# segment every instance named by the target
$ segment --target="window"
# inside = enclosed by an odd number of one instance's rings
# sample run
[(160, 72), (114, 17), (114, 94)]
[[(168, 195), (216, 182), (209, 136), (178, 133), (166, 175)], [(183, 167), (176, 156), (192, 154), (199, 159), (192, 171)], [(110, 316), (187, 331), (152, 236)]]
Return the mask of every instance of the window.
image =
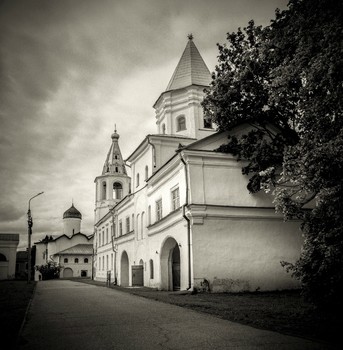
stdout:
[(162, 219), (162, 199), (158, 199), (160, 200), (156, 201), (156, 221), (158, 221)]
[(106, 182), (103, 182), (102, 185), (102, 192), (101, 199), (104, 200), (106, 199)]
[(74, 263), (79, 263), (79, 259), (77, 258), (75, 258), (74, 261)]
[(107, 227), (106, 229), (106, 243), (108, 243), (109, 242), (108, 229)]
[(126, 217), (126, 233), (129, 233), (130, 231), (130, 218), (128, 217)]
[(180, 206), (179, 192), (179, 188), (175, 188), (171, 193), (172, 197), (172, 211), (173, 211), (179, 208)]
[(136, 228), (137, 228), (136, 232), (136, 236), (137, 240), (138, 240), (140, 236), (139, 236), (140, 220), (140, 214), (137, 215), (136, 224)]
[(165, 134), (166, 132), (166, 127), (164, 123), (162, 125), (162, 134)]
[(104, 246), (105, 244), (105, 233), (106, 232), (102, 231), (102, 242)]
[(134, 230), (134, 214), (132, 214), (132, 230)]
[(145, 169), (145, 180), (149, 179), (148, 178), (148, 166), (146, 166)]
[(177, 119), (177, 131), (187, 130), (186, 129), (186, 121), (185, 116), (179, 116)]
[(150, 279), (154, 279), (154, 268), (153, 261), (151, 258), (149, 262), (150, 268)]
[(148, 225), (151, 225), (151, 207), (149, 204), (148, 209)]
[(212, 129), (213, 128), (211, 119), (207, 117), (206, 116), (203, 120), (204, 126), (204, 128), (207, 128)]
[(102, 242), (101, 239), (101, 232), (99, 232), (99, 245), (100, 247)]
[(111, 253), (111, 270), (113, 270), (113, 253)]
[(122, 221), (121, 219), (119, 222), (119, 236), (122, 236), (123, 232)]
[(101, 269), (101, 258), (99, 256), (99, 267), (98, 267), (100, 271)]
[(104, 255), (102, 258), (102, 270), (104, 270)]
[(106, 272), (108, 269), (109, 264), (108, 261), (108, 255), (106, 255)]
[(113, 199), (121, 199), (122, 197), (123, 190), (122, 185), (121, 183), (116, 182), (114, 183), (113, 184)]
[(88, 263), (88, 258), (84, 258), (84, 263)]
[(144, 221), (145, 217), (145, 213), (144, 211), (141, 215), (141, 239), (143, 239), (144, 235), (144, 228), (145, 224)]
[(137, 173), (136, 180), (136, 187), (140, 186), (139, 185), (139, 173)]
[(64, 263), (68, 263), (68, 258), (64, 258)]

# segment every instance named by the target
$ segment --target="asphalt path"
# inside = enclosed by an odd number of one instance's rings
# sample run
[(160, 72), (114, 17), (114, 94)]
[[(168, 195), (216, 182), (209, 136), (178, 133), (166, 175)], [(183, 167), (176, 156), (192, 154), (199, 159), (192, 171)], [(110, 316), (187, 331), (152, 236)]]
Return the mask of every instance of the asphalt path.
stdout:
[(105, 350), (109, 349), (118, 350), (124, 349), (133, 350), (178, 349), (196, 350), (219, 349), (259, 349), (322, 350), (331, 348), (322, 344), (269, 331), (261, 330), (228, 321), (180, 307), (148, 299), (112, 289), (66, 280), (38, 281), (35, 293), (27, 314), (19, 339), (18, 349), (29, 350), (89, 350)]

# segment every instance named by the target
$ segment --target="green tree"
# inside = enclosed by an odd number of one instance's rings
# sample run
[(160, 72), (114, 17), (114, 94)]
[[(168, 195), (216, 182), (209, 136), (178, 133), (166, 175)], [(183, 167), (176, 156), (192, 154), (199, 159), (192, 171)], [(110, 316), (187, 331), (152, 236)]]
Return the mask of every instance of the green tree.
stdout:
[(55, 279), (59, 278), (60, 274), (60, 267), (57, 263), (53, 262), (48, 262), (47, 264), (39, 266), (37, 269), (42, 275), (42, 279), (44, 280)]
[(219, 130), (230, 130), (239, 124), (245, 123), (250, 126), (250, 131), (240, 137), (229, 137), (228, 143), (219, 149), (224, 152), (229, 152), (247, 161), (242, 169), (243, 174), (249, 175), (248, 190), (252, 193), (262, 190), (273, 193), (276, 210), (283, 213), (286, 220), (297, 218), (302, 220), (304, 243), (300, 259), (293, 265), (283, 261), (283, 265), (302, 283), (304, 295), (319, 306), (342, 306), (341, 296), (343, 291), (343, 195), (342, 179), (343, 169), (343, 120), (342, 116), (343, 76), (343, 9), (342, 2), (331, 0), (291, 0), (286, 11), (276, 10), (275, 18), (269, 26), (262, 28), (251, 21), (245, 29), (227, 35), (228, 44), (219, 45), (218, 63), (212, 76), (212, 82), (203, 103), (204, 111), (218, 126)]

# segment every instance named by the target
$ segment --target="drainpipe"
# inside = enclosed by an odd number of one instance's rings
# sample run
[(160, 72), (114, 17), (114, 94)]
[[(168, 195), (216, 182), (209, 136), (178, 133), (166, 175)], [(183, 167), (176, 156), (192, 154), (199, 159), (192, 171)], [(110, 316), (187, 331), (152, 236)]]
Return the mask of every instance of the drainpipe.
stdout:
[(191, 288), (192, 283), (191, 278), (191, 225), (190, 220), (185, 213), (186, 207), (188, 206), (189, 202), (188, 198), (189, 196), (189, 189), (188, 174), (188, 170), (187, 165), (181, 153), (178, 154), (180, 154), (180, 158), (182, 162), (184, 165), (185, 170), (186, 186), (186, 202), (184, 206), (183, 204), (183, 216), (187, 222), (187, 229), (188, 249), (188, 286), (187, 290), (190, 290)]
[(153, 152), (153, 166), (155, 170), (156, 167), (156, 149), (154, 144), (152, 143), (151, 142), (149, 137), (148, 135), (147, 141), (148, 139), (148, 144), (152, 146)]

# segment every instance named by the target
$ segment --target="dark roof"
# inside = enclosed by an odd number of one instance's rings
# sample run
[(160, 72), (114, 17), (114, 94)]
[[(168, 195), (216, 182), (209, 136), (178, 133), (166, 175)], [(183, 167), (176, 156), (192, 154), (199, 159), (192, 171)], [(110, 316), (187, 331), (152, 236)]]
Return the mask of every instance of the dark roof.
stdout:
[(57, 253), (54, 254), (56, 255), (91, 255), (93, 252), (93, 245), (91, 244), (78, 244), (74, 246), (61, 251)]
[(73, 204), (72, 205), (68, 210), (64, 212), (63, 217), (63, 219), (68, 218), (77, 218), (82, 219), (82, 216), (80, 212), (75, 208)]

